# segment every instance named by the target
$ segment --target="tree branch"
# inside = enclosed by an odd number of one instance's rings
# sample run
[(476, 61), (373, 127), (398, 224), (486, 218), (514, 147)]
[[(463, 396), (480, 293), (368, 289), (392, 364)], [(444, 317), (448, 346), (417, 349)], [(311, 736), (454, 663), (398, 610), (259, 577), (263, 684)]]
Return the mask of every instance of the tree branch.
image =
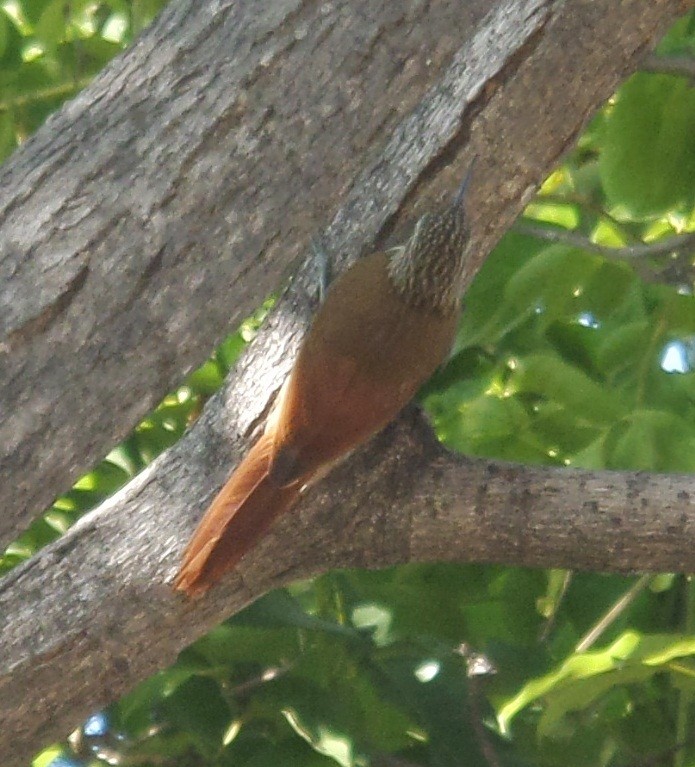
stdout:
[(668, 74), (685, 77), (695, 80), (695, 57), (686, 55), (658, 55), (651, 52), (642, 63), (640, 69), (649, 73)]
[(528, 220), (518, 220), (513, 227), (515, 232), (544, 240), (548, 242), (565, 244), (591, 252), (599, 254), (611, 259), (629, 260), (657, 256), (661, 256), (680, 252), (690, 248), (695, 248), (695, 232), (687, 232), (647, 243), (641, 242), (620, 247), (605, 246), (594, 242), (584, 235), (575, 231), (533, 223)]
[[(684, 7), (681, 0), (659, 0), (653, 3), (575, 0), (571, 10), (561, 0), (497, 0), (471, 45), (462, 45), (490, 6), (488, 0), (393, 4), (387, 0), (339, 0), (328, 6), (303, 0), (223, 1), (211, 5), (177, 0), (130, 50), (115, 60), (92, 85), (60, 111), (0, 169), (0, 479), (0, 545), (9, 541), (114, 445), (276, 285), (313, 234), (342, 200), (327, 246), (333, 252), (357, 254), (456, 183), (466, 142), (480, 158), (473, 198), (480, 262), (590, 115)], [(391, 155), (382, 150), (388, 136), (396, 145)], [(410, 133), (400, 135), (410, 113)]]
[[(343, 237), (332, 242), (354, 252), (378, 233), (428, 166), (472, 119), (468, 104), (480, 97), (482, 89), (538, 31), (553, 4), (545, 0), (505, 0), (492, 16), (483, 38), (500, 37), (464, 65), (459, 47), (490, 6), (486, 0), (462, 4), (456, 0), (428, 4), (338, 0), (329, 6), (304, 0), (222, 1), (214, 4), (177, 0), (127, 53), (117, 58), (85, 91), (61, 110), (0, 169), (0, 451), (0, 546), (9, 541), (132, 429), (185, 374), (205, 359), (214, 346), (274, 289), (315, 232), (348, 196)], [(383, 145), (431, 87), (451, 84), (420, 130), (421, 145), (404, 135), (398, 157), (383, 156)], [(369, 153), (383, 161), (371, 185), (357, 181)]]
[[(14, 238), (29, 217), (21, 199), (34, 200), (37, 225), (25, 235), (39, 238), (31, 262), (15, 257), (1, 262), (26, 290), (27, 322), (15, 325), (16, 311), (3, 321), (26, 329), (5, 342), (2, 376), (35, 405), (34, 421), (20, 399), (9, 413), (19, 436), (10, 440), (19, 454), (1, 468), (20, 488), (20, 509), (5, 530), (28, 518), (28, 510), (51, 492), (125, 431), (181, 369), (200, 356), (200, 339), (218, 337), (232, 299), (245, 312), (315, 227), (306, 200), (329, 205), (348, 187), (347, 199), (323, 237), (329, 252), (352, 253), (387, 239), (419, 205), (429, 206), (445, 187), (453, 189), (470, 152), (479, 156), (472, 198), (476, 267), (586, 120), (683, 6), (678, 0), (652, 2), (601, 0), (501, 2), (459, 51), (460, 3), (428, 5), (421, 26), (438, 28), (428, 52), (438, 74), (409, 78), (424, 45), (416, 18), (401, 17), (417, 48), (405, 60), (382, 46), (389, 33), (378, 25), (367, 60), (381, 63), (362, 83), (355, 121), (346, 107), (324, 131), (321, 97), (340, 89), (321, 80), (324, 64), (298, 54), (320, 55), (322, 34), (355, 47), (343, 17), (303, 27), (314, 5), (294, 6), (299, 40), (287, 47), (286, 28), (270, 24), (267, 14), (290, 18), (284, 3), (264, 3), (218, 3), (212, 16), (180, 2), (142, 45), (160, 69), (150, 82), (126, 56), (85, 96), (55, 120), (67, 193), (40, 182), (40, 164), (18, 181), (0, 229), (7, 232), (9, 207), (15, 206)], [(81, 717), (173, 660), (180, 647), (272, 587), (337, 566), (382, 566), (396, 562), (447, 559), (624, 569), (648, 563), (659, 569), (692, 569), (691, 486), (686, 478), (555, 471), (470, 461), (445, 454), (416, 416), (400, 421), (313, 491), (246, 560), (236, 575), (199, 604), (177, 599), (167, 585), (197, 518), (242, 452), (286, 371), (313, 301), (303, 272), (233, 375), (182, 442), (55, 543), (0, 583), (0, 757), (8, 766), (23, 763), (44, 741), (64, 735)], [(103, 207), (119, 202), (94, 231), (71, 178), (68, 158), (84, 152), (80, 130), (67, 128), (71, 116), (90, 128), (83, 157), (96, 150), (95, 136), (108, 127), (113, 108), (117, 152), (115, 170), (96, 162), (87, 199)], [(300, 75), (302, 60), (309, 75), (301, 113), (310, 128), (291, 128), (299, 118), (283, 97)], [(355, 146), (370, 147), (374, 130), (382, 147), (356, 178), (348, 157)], [(161, 33), (194, 22), (195, 35), (174, 52), (161, 43)], [(138, 142), (157, 160), (141, 174), (127, 149)], [(55, 284), (50, 281), (50, 254), (73, 253)], [(59, 371), (77, 347), (89, 359), (78, 371)], [(227, 65), (236, 46), (254, 60), (243, 70)], [(198, 113), (214, 114), (203, 141), (196, 143)], [(210, 81), (198, 50), (219, 57)], [(45, 134), (32, 146), (40, 161), (52, 147)], [(52, 416), (62, 398), (81, 411)], [(436, 83), (405, 118), (423, 83)], [(403, 87), (387, 92), (382, 67)], [(133, 186), (140, 191), (131, 209), (122, 201)], [(166, 89), (178, 98), (149, 109)], [(50, 383), (42, 398), (31, 371)], [(89, 293), (100, 281), (116, 295)], [(126, 328), (115, 348), (113, 325)], [(228, 89), (246, 106), (230, 107)], [(285, 67), (280, 49), (296, 54)], [(351, 19), (354, 2), (338, 7)], [(171, 133), (159, 135), (157, 121), (166, 123)], [(220, 267), (213, 253), (231, 253)], [(373, 2), (360, 9), (369, 19)]]
[[(498, 562), (516, 565), (616, 571), (642, 570), (687, 571), (695, 570), (695, 478), (687, 476), (585, 471), (520, 466), (448, 454), (436, 441), (418, 411), (413, 409), (306, 495), (299, 507), (280, 521), (233, 575), (198, 603), (175, 596), (168, 584), (176, 570), (181, 547), (196, 523), (188, 508), (201, 511), (212, 497), (218, 477), (206, 476), (207, 444), (212, 426), (210, 414), (178, 445), (120, 493), (78, 523), (63, 538), (8, 575), (0, 585), (0, 613), (11, 617), (0, 638), (0, 717), (4, 723), (0, 744), (5, 763), (18, 764), (43, 740), (64, 734), (80, 717), (128, 689), (135, 682), (174, 660), (181, 647), (270, 589), (337, 567), (381, 567), (398, 563), (431, 561)], [(218, 461), (226, 451), (220, 441), (211, 440)]]

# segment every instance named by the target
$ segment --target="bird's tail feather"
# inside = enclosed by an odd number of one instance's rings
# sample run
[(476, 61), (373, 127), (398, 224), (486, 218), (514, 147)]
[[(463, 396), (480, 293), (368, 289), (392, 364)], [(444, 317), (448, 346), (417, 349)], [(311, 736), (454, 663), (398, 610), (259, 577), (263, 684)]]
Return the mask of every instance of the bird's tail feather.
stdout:
[(272, 448), (272, 435), (265, 433), (255, 444), (216, 497), (204, 516), (184, 553), (183, 562), (174, 582), (174, 588), (192, 596), (202, 595), (227, 571), (233, 569), (246, 552), (256, 544), (279, 514), (290, 508), (297, 499), (301, 488), (299, 483), (280, 487), (269, 478), (268, 473)]

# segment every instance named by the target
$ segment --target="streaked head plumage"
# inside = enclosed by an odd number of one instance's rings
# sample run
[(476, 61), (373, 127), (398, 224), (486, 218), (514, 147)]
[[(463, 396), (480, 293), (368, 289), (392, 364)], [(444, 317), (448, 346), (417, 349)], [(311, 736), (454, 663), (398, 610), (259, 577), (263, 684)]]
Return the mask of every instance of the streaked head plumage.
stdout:
[(408, 302), (443, 313), (450, 313), (457, 310), (463, 287), (470, 231), (463, 202), (471, 175), (472, 163), (452, 203), (438, 211), (424, 214), (418, 221), (410, 238), (405, 246), (394, 251), (389, 266), (390, 275), (395, 286)]

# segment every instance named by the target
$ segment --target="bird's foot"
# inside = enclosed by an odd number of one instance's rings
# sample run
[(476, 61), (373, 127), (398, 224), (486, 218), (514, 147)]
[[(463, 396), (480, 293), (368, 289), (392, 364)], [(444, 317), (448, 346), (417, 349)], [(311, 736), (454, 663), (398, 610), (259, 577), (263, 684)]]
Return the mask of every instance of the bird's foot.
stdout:
[(320, 305), (324, 302), (326, 293), (331, 281), (331, 260), (323, 245), (319, 237), (313, 237), (311, 245), (318, 276), (318, 298)]

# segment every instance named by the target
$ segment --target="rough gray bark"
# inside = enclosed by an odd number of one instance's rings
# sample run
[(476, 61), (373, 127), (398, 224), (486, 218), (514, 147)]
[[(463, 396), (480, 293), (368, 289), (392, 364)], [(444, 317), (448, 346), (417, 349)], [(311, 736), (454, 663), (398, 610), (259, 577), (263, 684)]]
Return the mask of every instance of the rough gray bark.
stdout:
[[(9, 540), (115, 444), (191, 369), (203, 361), (219, 340), (268, 295), (313, 233), (324, 225), (363, 167), (365, 154), (375, 150), (442, 75), (466, 35), (487, 9), (488, 0), (397, 3), (347, 0), (319, 4), (308, 0), (267, 0), (259, 2), (177, 0), (147, 33), (39, 131), (0, 171), (0, 508), (0, 544)], [(542, 20), (542, 14), (505, 39), (487, 78), (504, 66), (504, 54), (517, 49)], [(417, 176), (415, 165), (380, 195), (394, 205)], [(512, 16), (523, 18), (544, 2), (510, 4)]]
[[(667, 0), (652, 2), (510, 0), (497, 5), (476, 35), (454, 16), (461, 4), (323, 4), (332, 20), (302, 26), (317, 10), (308, 2), (287, 15), (283, 3), (221, 3), (199, 12), (184, 4), (175, 7), (133, 53), (160, 67), (150, 80), (125, 56), (78, 105), (54, 122), (63, 164), (82, 153), (83, 137), (67, 128), (70, 116), (97, 135), (120, 113), (118, 162), (110, 174), (90, 164), (94, 187), (54, 198), (45, 190), (51, 141), (38, 138), (33, 150), (48, 165), (16, 180), (13, 215), (38, 242), (30, 261), (4, 261), (25, 316), (9, 315), (1, 377), (27, 398), (3, 402), (20, 421), (17, 463), (3, 463), (3, 472), (21, 464), (22, 499), (9, 531), (111, 445), (226, 325), (273, 285), (273, 278), (341, 195), (347, 198), (324, 236), (329, 251), (356, 254), (364, 246), (403, 230), (403, 219), (454, 185), (471, 153), (480, 156), (472, 199), (477, 267), (533, 189), (596, 108), (673, 18), (692, 4)], [(191, 604), (174, 597), (167, 584), (196, 519), (239, 456), (284, 374), (313, 300), (300, 278), (222, 392), (180, 444), (61, 539), (0, 583), (0, 722), (0, 757), (6, 765), (22, 764), (44, 741), (63, 735), (84, 715), (174, 658), (177, 651), (201, 632), (272, 587), (339, 565), (374, 566), (436, 558), (601, 568), (692, 569), (692, 479), (557, 471), (484, 464), (450, 456), (435, 445), (417, 420), (399, 422), (317, 488), (208, 600)], [(65, 379), (74, 386), (67, 411), (58, 414), (61, 391), (51, 371), (75, 352), (83, 349), (85, 361)], [(348, 66), (356, 28), (376, 14), (381, 20), (367, 50)], [(302, 61), (309, 71), (298, 109), (279, 96), (301, 77)], [(193, 23), (197, 34), (167, 52), (161, 37)], [(128, 143), (158, 156), (153, 166), (128, 165)], [(238, 47), (255, 61), (251, 79), (231, 63)], [(53, 382), (43, 394), (29, 385), (31, 371)], [(202, 138), (196, 133), (200, 112), (216, 115)], [(47, 446), (36, 462), (20, 463), (40, 441)], [(6, 214), (0, 233), (16, 225), (11, 243), (25, 232)], [(317, 82), (326, 66), (334, 74), (335, 89)], [(124, 201), (128, 186), (142, 191), (130, 210)], [(236, 82), (243, 110), (225, 101)], [(276, 10), (280, 21), (261, 30), (259, 20)], [(50, 283), (50, 256), (66, 255)], [(218, 59), (210, 78), (199, 57)], [(70, 425), (78, 406), (81, 444)], [(444, 25), (427, 43), (425, 26)], [(107, 331), (120, 323), (125, 329), (120, 341)], [(139, 108), (118, 98), (139, 93)], [(187, 134), (196, 135), (185, 162)], [(176, 100), (156, 96), (174, 89)], [(61, 184), (73, 189), (65, 168)], [(332, 113), (322, 98), (336, 98)]]

